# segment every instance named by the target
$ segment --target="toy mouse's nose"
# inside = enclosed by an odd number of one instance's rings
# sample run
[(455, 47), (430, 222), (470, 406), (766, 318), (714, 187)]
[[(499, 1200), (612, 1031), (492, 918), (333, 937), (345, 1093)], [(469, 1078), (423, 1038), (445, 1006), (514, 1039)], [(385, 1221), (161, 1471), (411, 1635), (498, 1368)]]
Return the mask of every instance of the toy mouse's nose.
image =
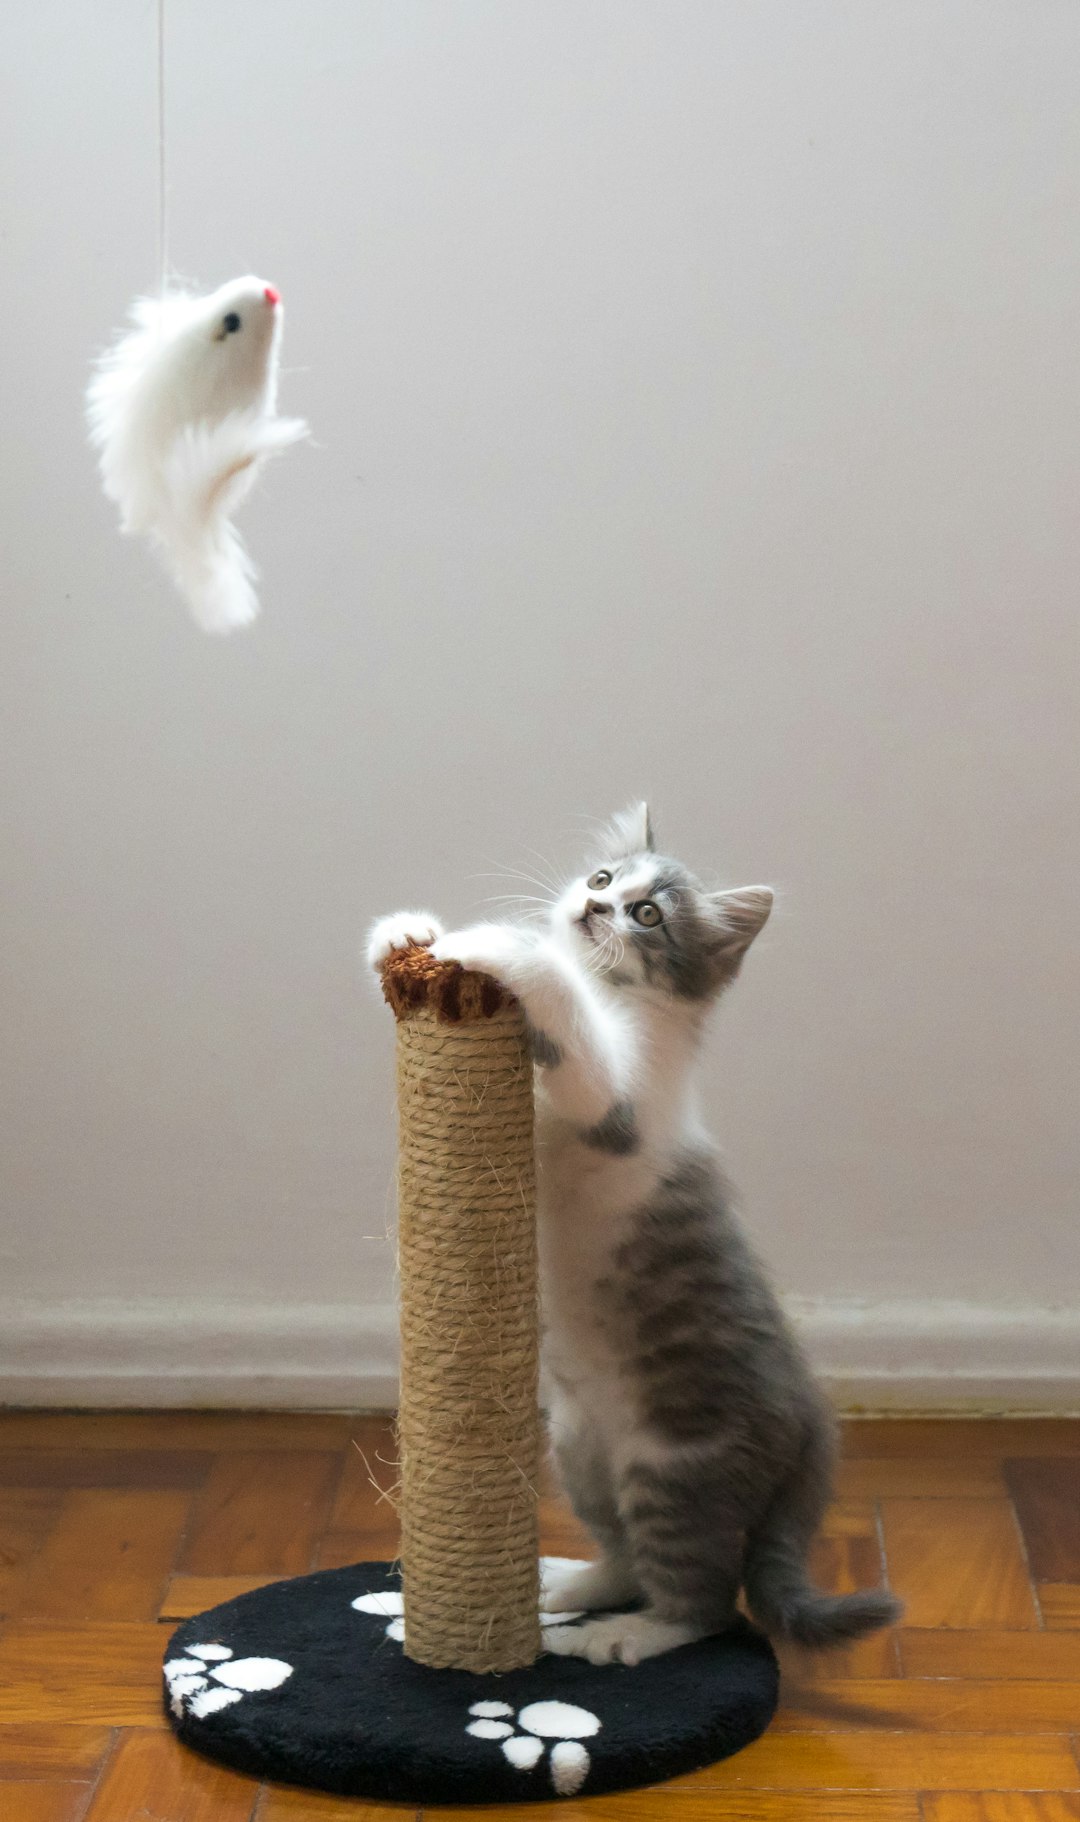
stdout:
[(265, 299), (271, 306), (275, 306), (279, 304), (281, 300), (280, 292), (272, 285), (267, 284), (264, 288), (264, 295)]

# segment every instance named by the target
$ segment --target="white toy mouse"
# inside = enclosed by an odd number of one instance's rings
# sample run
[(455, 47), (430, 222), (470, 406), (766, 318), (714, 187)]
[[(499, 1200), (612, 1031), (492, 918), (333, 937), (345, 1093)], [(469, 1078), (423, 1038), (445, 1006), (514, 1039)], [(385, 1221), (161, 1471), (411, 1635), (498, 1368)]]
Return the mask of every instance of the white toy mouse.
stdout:
[(225, 632), (251, 621), (258, 611), (252, 562), (231, 518), (250, 491), (266, 459), (309, 433), (305, 422), (276, 416), (277, 375), (283, 316), (280, 293), (263, 280), (250, 276), (234, 280), (205, 297), (179, 292), (137, 301), (131, 313), (135, 325), (98, 363), (87, 397), (91, 441), (99, 448), (104, 491), (120, 508), (123, 533), (149, 536), (159, 548), (197, 622), (208, 632)]

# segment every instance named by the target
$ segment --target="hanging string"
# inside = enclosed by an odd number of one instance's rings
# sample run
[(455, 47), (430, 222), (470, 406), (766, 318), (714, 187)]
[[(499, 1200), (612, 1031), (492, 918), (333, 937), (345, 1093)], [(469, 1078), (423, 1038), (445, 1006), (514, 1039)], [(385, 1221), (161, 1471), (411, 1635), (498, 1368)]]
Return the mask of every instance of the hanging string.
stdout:
[(168, 246), (166, 149), (165, 0), (157, 0), (157, 122), (158, 144), (158, 261), (160, 294), (164, 297), (167, 284)]

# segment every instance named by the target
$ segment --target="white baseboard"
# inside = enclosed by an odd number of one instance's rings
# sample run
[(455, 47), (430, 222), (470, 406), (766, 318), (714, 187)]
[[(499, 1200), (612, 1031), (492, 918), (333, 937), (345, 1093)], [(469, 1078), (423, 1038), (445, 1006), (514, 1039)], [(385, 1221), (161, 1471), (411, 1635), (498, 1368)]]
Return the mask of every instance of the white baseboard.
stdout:
[(872, 1301), (789, 1299), (786, 1304), (816, 1368), (842, 1410), (919, 1410), (1080, 1412), (1080, 1308), (907, 1299)]
[(244, 1304), (161, 1298), (131, 1301), (109, 1299), (14, 1305), (0, 1302), (0, 1402), (8, 1405), (151, 1408), (384, 1409), (396, 1404), (398, 1364), (397, 1310), (390, 1304)]
[[(394, 1406), (397, 1388), (397, 1317), (392, 1304), (240, 1304), (164, 1299), (0, 1303), (0, 1403), (25, 1406), (382, 1409)], [(1080, 1411), (1080, 1309), (912, 1300), (870, 1302), (791, 1299), (788, 1306), (818, 1370), (842, 1409)]]

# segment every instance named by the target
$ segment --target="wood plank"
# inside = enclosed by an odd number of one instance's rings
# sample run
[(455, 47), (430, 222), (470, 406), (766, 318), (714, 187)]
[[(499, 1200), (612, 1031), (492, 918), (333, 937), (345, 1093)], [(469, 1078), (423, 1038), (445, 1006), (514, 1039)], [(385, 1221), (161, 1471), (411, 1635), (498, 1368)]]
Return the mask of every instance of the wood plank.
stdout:
[(400, 1517), (391, 1497), (399, 1479), (396, 1442), (391, 1419), (369, 1421), (355, 1433), (344, 1453), (340, 1476), (330, 1516), (328, 1532), (319, 1543), (314, 1560), (315, 1568), (333, 1568), (364, 1560), (393, 1560), (399, 1553), (401, 1532)]
[(878, 1537), (878, 1524), (876, 1502), (872, 1499), (837, 1499), (829, 1504), (821, 1525), (819, 1535), (838, 1538), (857, 1537)]
[[(665, 1783), (621, 1794), (535, 1804), (445, 1808), (425, 1806), (422, 1822), (522, 1822), (523, 1815), (538, 1822), (920, 1822), (918, 1798), (912, 1794), (851, 1793), (829, 1790), (807, 1794), (798, 1793), (694, 1791), (681, 1784)], [(258, 1816), (258, 1822), (307, 1822), (307, 1812), (300, 1808)], [(343, 1807), (338, 1811), (311, 1811), (312, 1822), (352, 1822), (353, 1813)], [(392, 1814), (404, 1822), (408, 1812), (399, 1810), (375, 1812), (388, 1822)]]
[(10, 1612), (17, 1598), (33, 1558), (43, 1543), (59, 1511), (62, 1495), (56, 1489), (0, 1488), (0, 1616)]
[(944, 1627), (1014, 1629), (1038, 1626), (1038, 1618), (1011, 1504), (1003, 1500), (951, 1499), (888, 1499), (881, 1501), (887, 1563), (891, 1585), (905, 1601), (907, 1625), (922, 1628)]
[(597, 1554), (597, 1546), (591, 1535), (576, 1517), (568, 1499), (563, 1491), (553, 1461), (548, 1454), (541, 1461), (538, 1482), (539, 1504), (538, 1512), (541, 1550), (545, 1553), (592, 1560)]
[(1036, 1580), (1054, 1583), (1080, 1583), (1080, 1455), (1073, 1458), (1010, 1458), (1003, 1461), (1003, 1475), (1017, 1513), (1031, 1571)]
[(399, 1528), (399, 1522), (390, 1494), (400, 1480), (393, 1423), (387, 1419), (369, 1421), (356, 1429), (344, 1451), (342, 1467), (329, 1522), (329, 1529), (337, 1531), (394, 1530)]
[(125, 1732), (102, 1777), (86, 1815), (85, 1822), (126, 1822), (133, 1818), (161, 1818), (161, 1822), (248, 1822), (254, 1810), (258, 1784), (183, 1749), (171, 1733)]
[(1037, 1591), (1044, 1624), (1050, 1630), (1080, 1630), (1080, 1583), (1050, 1583), (1040, 1583)]
[(47, 1724), (30, 1722), (18, 1725), (0, 1725), (0, 1780), (38, 1778), (60, 1782), (73, 1782), (95, 1778), (113, 1741), (113, 1730), (106, 1725)]
[(263, 1575), (203, 1577), (178, 1575), (171, 1576), (156, 1616), (162, 1620), (176, 1621), (191, 1617), (225, 1601), (269, 1584), (281, 1578), (272, 1574)]
[(542, 1496), (539, 1502), (539, 1523), (541, 1550), (546, 1553), (591, 1560), (597, 1555), (597, 1547), (591, 1535), (575, 1516), (568, 1502), (561, 1496)]
[(340, 1468), (339, 1458), (329, 1452), (304, 1450), (292, 1453), (241, 1451), (218, 1457), (195, 1506), (189, 1532), (176, 1567), (179, 1572), (202, 1575), (273, 1574), (284, 1577), (308, 1571), (318, 1538), (325, 1527)]
[(162, 1658), (167, 1638), (164, 1629), (154, 1624), (92, 1622), (80, 1626), (64, 1627), (28, 1622), (10, 1622), (0, 1634), (0, 1722), (10, 1725), (71, 1722), (101, 1726), (165, 1726), (162, 1702)]
[(214, 1458), (205, 1452), (78, 1450), (33, 1449), (0, 1451), (0, 1486), (11, 1488), (142, 1487), (165, 1489), (196, 1489), (203, 1484)]
[(1060, 1791), (1080, 1789), (1080, 1770), (1065, 1738), (1046, 1734), (1028, 1738), (1020, 1734), (885, 1732), (871, 1729), (817, 1734), (771, 1732), (729, 1760), (673, 1782), (671, 1789), (806, 1790), (984, 1790), (988, 1788)]
[(1062, 1793), (1000, 1792), (977, 1793), (927, 1793), (922, 1798), (925, 1822), (1080, 1822), (1080, 1796)]
[(137, 1489), (81, 1489), (65, 1494), (63, 1506), (49, 1536), (26, 1573), (11, 1611), (23, 1619), (56, 1619), (70, 1624), (85, 1620), (153, 1620), (157, 1615), (162, 1595), (188, 1516), (192, 1495), (188, 1492)]
[(61, 1783), (17, 1781), (0, 1781), (0, 1814), (14, 1822), (81, 1822), (89, 1793), (89, 1786), (84, 1783)]
[(0, 1450), (97, 1450), (150, 1452), (196, 1450), (214, 1454), (230, 1450), (343, 1450), (353, 1432), (361, 1434), (369, 1419), (340, 1414), (211, 1411), (91, 1412), (48, 1412), (28, 1411), (0, 1411)]
[[(410, 1805), (385, 1805), (278, 1786), (268, 1786), (264, 1791), (256, 1812), (255, 1822), (409, 1822), (421, 1814)], [(504, 1809), (490, 1805), (480, 1812), (492, 1822), (504, 1814), (514, 1816), (516, 1822), (521, 1822), (521, 1806)], [(455, 1809), (446, 1814), (462, 1817), (466, 1811)], [(435, 1815), (435, 1811), (426, 1808), (422, 1813), (424, 1818)], [(536, 1807), (529, 1804), (530, 1813)]]
[(798, 1683), (860, 1679), (892, 1678), (901, 1674), (896, 1630), (886, 1629), (859, 1640), (822, 1651), (810, 1652), (786, 1642), (774, 1641), (783, 1676)]
[(1000, 1466), (994, 1458), (959, 1456), (946, 1458), (893, 1456), (844, 1459), (837, 1465), (836, 1494), (843, 1499), (875, 1499), (883, 1497), (1004, 1497), (1006, 1490)]
[(845, 1419), (840, 1426), (845, 1458), (903, 1456), (909, 1458), (1000, 1459), (1021, 1456), (1080, 1456), (1080, 1418), (981, 1418)]
[(842, 1594), (865, 1588), (878, 1586), (884, 1580), (884, 1565), (876, 1526), (871, 1522), (869, 1530), (842, 1532), (824, 1530), (815, 1540), (810, 1553), (809, 1566), (812, 1579), (824, 1592)]
[(910, 1678), (1037, 1678), (1080, 1682), (1080, 1635), (1032, 1631), (1018, 1632), (983, 1630), (936, 1631), (900, 1628), (898, 1635), (902, 1674)]
[(873, 1727), (912, 1732), (1068, 1734), (1080, 1723), (1080, 1682), (1040, 1680), (837, 1680), (828, 1682), (821, 1678), (801, 1683), (788, 1682), (782, 1691), (782, 1707), (772, 1725), (782, 1732), (832, 1732)]
[(400, 1547), (400, 1533), (396, 1530), (382, 1534), (367, 1532), (327, 1532), (316, 1547), (313, 1567), (319, 1569), (345, 1567), (364, 1560), (386, 1562), (396, 1560)]

